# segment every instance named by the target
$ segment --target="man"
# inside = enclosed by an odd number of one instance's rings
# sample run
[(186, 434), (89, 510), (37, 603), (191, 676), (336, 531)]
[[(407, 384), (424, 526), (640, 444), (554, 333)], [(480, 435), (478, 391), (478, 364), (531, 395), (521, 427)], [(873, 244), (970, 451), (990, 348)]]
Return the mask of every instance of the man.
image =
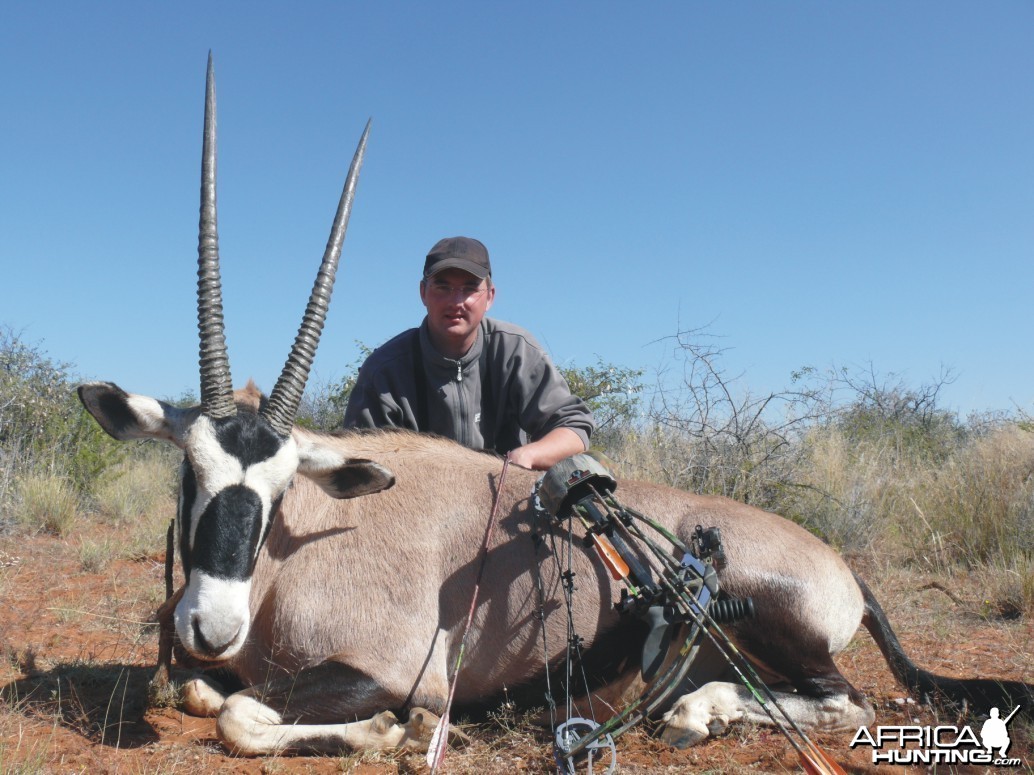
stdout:
[(472, 448), (491, 449), (508, 456), (511, 462), (526, 468), (545, 470), (561, 459), (586, 450), (594, 425), (590, 411), (573, 393), (548, 356), (529, 333), (518, 326), (484, 317), (495, 297), (488, 251), (480, 241), (465, 236), (441, 239), (427, 255), (419, 290), (427, 314), (420, 326), (401, 333), (373, 352), (362, 365), (346, 409), (344, 425), (360, 427), (402, 427), (444, 435)]

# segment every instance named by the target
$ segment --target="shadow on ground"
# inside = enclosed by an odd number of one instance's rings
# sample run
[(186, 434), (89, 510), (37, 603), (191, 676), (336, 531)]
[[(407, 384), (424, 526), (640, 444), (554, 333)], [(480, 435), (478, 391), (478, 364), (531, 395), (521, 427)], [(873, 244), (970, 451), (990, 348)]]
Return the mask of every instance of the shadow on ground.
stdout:
[(0, 701), (26, 715), (52, 720), (94, 743), (126, 749), (143, 746), (158, 741), (158, 733), (144, 717), (149, 705), (149, 683), (154, 674), (154, 668), (116, 664), (93, 664), (70, 663), (58, 665), (49, 671), (27, 669), (28, 676), (0, 687)]

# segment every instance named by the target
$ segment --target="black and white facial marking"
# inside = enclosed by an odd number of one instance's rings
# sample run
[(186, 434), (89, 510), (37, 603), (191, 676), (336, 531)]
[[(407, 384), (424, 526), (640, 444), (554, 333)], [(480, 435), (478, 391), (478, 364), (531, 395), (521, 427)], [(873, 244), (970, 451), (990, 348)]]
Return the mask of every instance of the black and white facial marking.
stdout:
[(244, 644), (250, 623), (249, 602), (251, 578), (259, 551), (286, 490), (299, 465), (298, 447), (292, 438), (280, 439), (265, 419), (248, 412), (239, 412), (236, 416), (215, 420), (201, 415), (185, 436), (178, 514), (179, 547), (187, 586), (174, 614), (178, 636), (189, 652), (203, 659), (227, 659)]
[(118, 440), (153, 439), (168, 441), (184, 451), (177, 520), (180, 552), (187, 584), (174, 616), (177, 632), (183, 645), (197, 658), (211, 660), (229, 659), (244, 645), (250, 623), (249, 600), (251, 581), (258, 554), (293, 476), (299, 471), (313, 480), (331, 497), (341, 499), (371, 495), (394, 485), (393, 472), (374, 461), (350, 457), (336, 444), (325, 444), (319, 434), (294, 433), (286, 439), (274, 432), (268, 420), (240, 407), (237, 416), (212, 420), (197, 407), (181, 409), (145, 396), (127, 393), (112, 383), (96, 382), (83, 384), (77, 392), (84, 405), (105, 431)]

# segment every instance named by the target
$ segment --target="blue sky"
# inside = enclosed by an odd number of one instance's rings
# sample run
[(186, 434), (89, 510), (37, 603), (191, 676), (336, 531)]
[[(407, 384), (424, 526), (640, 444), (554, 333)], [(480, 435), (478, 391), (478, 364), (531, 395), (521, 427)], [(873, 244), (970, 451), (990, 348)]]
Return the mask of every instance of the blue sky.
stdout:
[(0, 188), (0, 320), (88, 377), (115, 381), (131, 392), (173, 397), (197, 388), (195, 261), (204, 72), (209, 48), (215, 53), (219, 107), (219, 220), (228, 339), (235, 384), (252, 377), (268, 391), (282, 365), (308, 295), (352, 152), (368, 117), (373, 126), (332, 308), (315, 367), (316, 380), (339, 378), (357, 357), (356, 340), (374, 346), (422, 318), (416, 287), (424, 253), (441, 236), (476, 235), (490, 247), (499, 291), (492, 315), (527, 326), (561, 363), (587, 365), (603, 360), (651, 372), (670, 363), (670, 335), (706, 326), (730, 371), (755, 393), (782, 389), (800, 366), (873, 367), (919, 384), (951, 367), (958, 375), (941, 397), (959, 411), (1034, 409), (1030, 298), (1034, 280), (1034, 5), (1028, 2), (939, 2), (112, 3), (6, 2), (0, 11), (0, 145), (4, 157)]

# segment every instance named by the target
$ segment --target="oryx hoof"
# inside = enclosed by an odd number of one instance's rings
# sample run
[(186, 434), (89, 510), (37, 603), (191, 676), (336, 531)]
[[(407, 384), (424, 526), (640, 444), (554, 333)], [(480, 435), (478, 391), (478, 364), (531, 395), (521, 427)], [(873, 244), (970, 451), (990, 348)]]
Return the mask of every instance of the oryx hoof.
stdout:
[(701, 729), (678, 726), (667, 722), (661, 732), (660, 737), (663, 742), (672, 747), (679, 749), (683, 749), (698, 744), (707, 739), (709, 735), (706, 727)]
[(712, 734), (720, 730), (711, 730), (711, 719), (704, 714), (697, 713), (693, 703), (683, 697), (678, 700), (671, 709), (663, 717), (664, 726), (660, 734), (661, 739), (670, 746), (681, 749), (696, 745), (707, 739)]
[(406, 731), (407, 739), (419, 740), (426, 743), (430, 742), (434, 730), (440, 719), (436, 714), (422, 707), (413, 707), (410, 711), (408, 721), (402, 726)]
[(224, 694), (203, 678), (192, 678), (183, 684), (180, 695), (181, 709), (188, 715), (199, 717), (217, 717), (226, 699)]
[(372, 731), (381, 734), (387, 734), (398, 725), (398, 718), (390, 711), (385, 710), (375, 715), (369, 720), (369, 724)]

